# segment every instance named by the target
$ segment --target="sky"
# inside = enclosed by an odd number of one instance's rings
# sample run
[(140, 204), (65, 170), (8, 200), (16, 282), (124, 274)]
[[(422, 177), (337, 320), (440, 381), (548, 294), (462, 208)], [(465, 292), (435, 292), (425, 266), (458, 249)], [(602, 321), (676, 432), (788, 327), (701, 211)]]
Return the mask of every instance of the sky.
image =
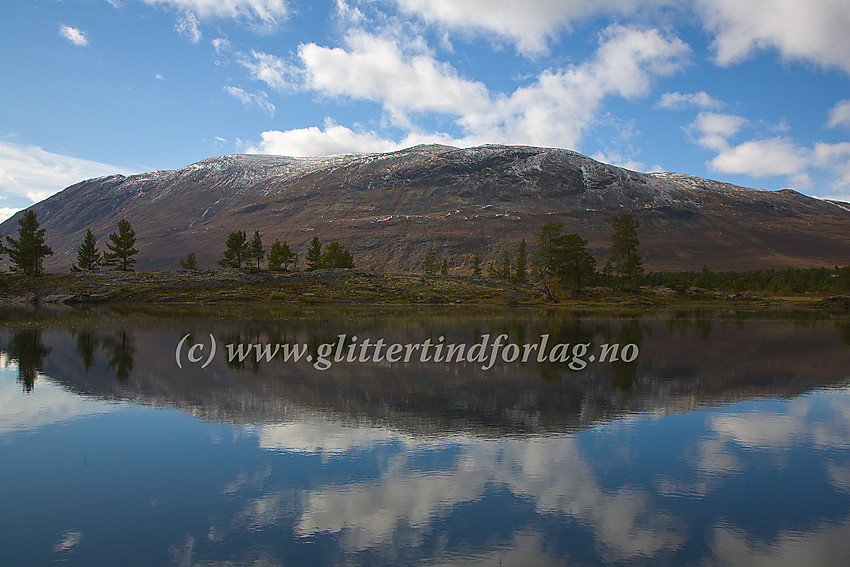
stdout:
[(639, 171), (675, 171), (762, 189), (790, 188), (815, 197), (850, 200), (850, 1), (840, 0), (390, 0), (4, 0), (0, 16), (0, 220), (85, 178), (179, 168), (209, 157), (237, 153), (267, 153), (298, 156), (390, 151), (426, 142), (468, 147), (489, 143), (567, 148), (611, 164)]

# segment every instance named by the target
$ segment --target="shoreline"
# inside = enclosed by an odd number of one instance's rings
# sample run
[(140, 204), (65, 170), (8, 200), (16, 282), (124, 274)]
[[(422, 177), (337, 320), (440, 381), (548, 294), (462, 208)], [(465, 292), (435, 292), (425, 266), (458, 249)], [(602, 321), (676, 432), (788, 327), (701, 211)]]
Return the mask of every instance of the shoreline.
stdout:
[(49, 273), (36, 278), (6, 273), (0, 275), (0, 305), (38, 304), (224, 304), (228, 303), (269, 304), (419, 305), (530, 306), (587, 309), (637, 309), (723, 307), (754, 309), (813, 309), (850, 314), (850, 296), (808, 293), (791, 296), (763, 294), (754, 292), (732, 293), (693, 288), (679, 292), (670, 288), (649, 288), (633, 293), (605, 288), (588, 288), (579, 295), (554, 303), (545, 298), (543, 291), (534, 285), (471, 276), (382, 273), (359, 269), (330, 269), (307, 272), (277, 273), (260, 270), (225, 270), (65, 273)]

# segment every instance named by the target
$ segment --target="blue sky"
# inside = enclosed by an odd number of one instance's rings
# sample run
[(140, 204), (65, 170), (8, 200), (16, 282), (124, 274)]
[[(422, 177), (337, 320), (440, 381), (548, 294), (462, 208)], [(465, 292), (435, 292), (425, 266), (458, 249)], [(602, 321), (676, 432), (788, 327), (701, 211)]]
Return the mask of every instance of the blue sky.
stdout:
[(522, 144), (573, 149), (597, 159), (641, 171), (675, 171), (766, 189), (793, 188), (809, 195), (850, 200), (850, 5), (846, 0), (642, 0), (345, 0), (309, 2), (298, 0), (10, 0), (0, 10), (0, 219), (83, 179), (107, 174), (178, 168), (211, 156), (245, 152), (308, 155), (381, 151), (434, 142), (464, 147), (487, 143)]

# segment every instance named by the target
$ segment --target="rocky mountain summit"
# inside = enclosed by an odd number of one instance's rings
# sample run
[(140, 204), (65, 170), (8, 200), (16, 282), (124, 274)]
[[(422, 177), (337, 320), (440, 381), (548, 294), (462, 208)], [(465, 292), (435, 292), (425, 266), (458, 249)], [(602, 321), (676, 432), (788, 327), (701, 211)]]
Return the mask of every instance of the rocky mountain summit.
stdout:
[[(176, 268), (187, 252), (196, 252), (200, 266), (212, 266), (220, 258), (228, 232), (259, 230), (266, 246), (278, 238), (303, 254), (314, 235), (324, 242), (337, 240), (352, 251), (357, 267), (385, 271), (419, 270), (429, 248), (449, 258), (451, 271), (467, 273), (473, 251), (485, 262), (498, 258), (503, 250), (514, 250), (522, 237), (531, 245), (542, 223), (560, 221), (568, 232), (581, 233), (600, 262), (604, 260), (609, 245), (611, 215), (628, 212), (639, 221), (640, 250), (650, 270), (699, 270), (705, 263), (715, 271), (850, 264), (850, 204), (816, 199), (790, 190), (768, 191), (741, 187), (677, 173), (644, 174), (601, 163), (575, 152), (561, 149), (490, 145), (466, 149), (428, 144), (390, 153), (303, 158), (263, 155), (232, 155), (207, 159), (178, 170), (153, 172), (130, 176), (115, 175), (82, 181), (33, 206), (54, 255), (44, 261), (48, 270), (68, 270), (86, 230), (91, 227), (102, 248), (121, 217), (130, 221), (137, 235), (138, 269)], [(16, 233), (20, 213), (0, 225), (0, 237)]]

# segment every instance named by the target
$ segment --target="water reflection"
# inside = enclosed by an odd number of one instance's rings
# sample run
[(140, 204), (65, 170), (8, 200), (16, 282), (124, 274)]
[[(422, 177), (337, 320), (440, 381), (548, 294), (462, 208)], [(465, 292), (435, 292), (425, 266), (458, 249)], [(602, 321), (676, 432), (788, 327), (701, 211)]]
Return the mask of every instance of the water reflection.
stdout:
[(33, 390), (38, 373), (42, 371), (43, 359), (50, 352), (50, 348), (45, 348), (41, 341), (41, 331), (37, 329), (24, 329), (13, 332), (6, 349), (6, 355), (10, 361), (14, 362), (18, 370), (18, 381), (22, 384), (25, 391), (29, 392)]
[[(0, 371), (0, 495), (19, 513), (0, 519), (0, 564), (108, 564), (128, 555), (141, 564), (207, 565), (362, 564), (633, 564), (835, 565), (850, 554), (850, 355), (842, 321), (732, 317), (699, 318), (686, 313), (616, 318), (536, 311), (494, 313), (317, 310), (227, 319), (219, 314), (154, 310), (139, 312), (106, 310), (28, 313), (0, 330), (0, 356), (9, 370)], [(563, 364), (500, 364), (485, 372), (476, 364), (337, 364), (327, 371), (282, 362), (229, 364), (220, 353), (206, 370), (195, 364), (177, 370), (173, 348), (186, 332), (200, 338), (212, 333), (219, 341), (318, 345), (342, 334), (405, 343), (440, 336), (472, 344), (481, 334), (505, 332), (516, 342), (532, 341), (544, 333), (561, 343), (635, 343), (641, 354), (634, 363), (591, 365), (579, 372)], [(37, 483), (38, 495), (18, 488)]]

